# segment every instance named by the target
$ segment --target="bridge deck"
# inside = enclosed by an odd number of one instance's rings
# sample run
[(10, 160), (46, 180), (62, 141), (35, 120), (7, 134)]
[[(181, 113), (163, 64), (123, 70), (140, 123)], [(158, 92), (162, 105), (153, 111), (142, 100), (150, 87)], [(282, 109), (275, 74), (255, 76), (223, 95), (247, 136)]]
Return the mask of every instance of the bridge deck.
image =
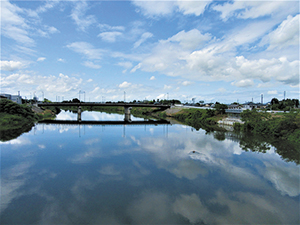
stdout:
[(93, 106), (112, 107), (148, 107), (167, 108), (165, 109), (172, 107), (169, 105), (149, 104), (143, 104), (125, 103), (100, 103), (94, 102), (68, 103), (54, 102), (52, 103), (38, 103), (38, 106), (78, 106), (76, 107), (83, 106)]

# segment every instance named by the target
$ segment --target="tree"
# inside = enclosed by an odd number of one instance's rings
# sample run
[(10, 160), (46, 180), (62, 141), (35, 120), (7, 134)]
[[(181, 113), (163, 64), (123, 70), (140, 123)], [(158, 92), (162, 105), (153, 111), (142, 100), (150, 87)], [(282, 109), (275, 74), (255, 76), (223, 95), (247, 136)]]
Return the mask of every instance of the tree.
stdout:
[(279, 104), (279, 100), (277, 98), (273, 98), (271, 101), (271, 105)]
[(228, 106), (224, 104), (221, 104), (218, 102), (215, 103), (216, 114), (225, 114), (225, 110), (226, 108), (227, 110)]
[(80, 103), (80, 100), (76, 98), (75, 98), (71, 101), (74, 103)]

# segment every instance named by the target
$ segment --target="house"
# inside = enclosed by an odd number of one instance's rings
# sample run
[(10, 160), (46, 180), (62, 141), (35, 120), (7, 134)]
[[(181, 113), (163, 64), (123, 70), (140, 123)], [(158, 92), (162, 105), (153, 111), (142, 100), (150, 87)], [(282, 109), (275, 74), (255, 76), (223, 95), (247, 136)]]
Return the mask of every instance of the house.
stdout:
[(260, 103), (247, 102), (249, 103), (244, 103), (243, 105), (243, 109), (245, 110), (250, 109), (248, 110), (257, 109), (261, 109), (266, 107), (266, 106)]
[(0, 96), (0, 98), (3, 98), (8, 99), (18, 104), (22, 104), (22, 96), (21, 98), (20, 93), (17, 95), (13, 95), (1, 93)]
[(228, 109), (242, 109), (242, 106), (238, 104), (230, 104), (232, 105), (228, 105)]

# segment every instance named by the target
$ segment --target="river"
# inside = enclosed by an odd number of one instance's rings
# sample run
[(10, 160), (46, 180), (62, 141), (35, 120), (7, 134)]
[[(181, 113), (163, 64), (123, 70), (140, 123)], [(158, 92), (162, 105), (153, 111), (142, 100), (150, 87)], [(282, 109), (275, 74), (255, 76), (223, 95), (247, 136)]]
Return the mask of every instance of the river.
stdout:
[[(299, 171), (300, 167), (294, 162), (289, 162), (277, 154), (273, 146), (267, 145), (267, 151), (244, 151), (237, 136), (228, 134), (208, 133), (201, 129), (197, 131), (191, 127), (178, 124), (144, 125), (75, 125), (38, 124), (31, 130), (10, 141), (1, 142), (1, 224), (299, 224)], [(123, 115), (94, 112), (83, 112), (81, 120), (123, 121)], [(77, 114), (62, 112), (56, 119), (63, 120), (76, 120)], [(143, 119), (131, 117), (133, 121)]]

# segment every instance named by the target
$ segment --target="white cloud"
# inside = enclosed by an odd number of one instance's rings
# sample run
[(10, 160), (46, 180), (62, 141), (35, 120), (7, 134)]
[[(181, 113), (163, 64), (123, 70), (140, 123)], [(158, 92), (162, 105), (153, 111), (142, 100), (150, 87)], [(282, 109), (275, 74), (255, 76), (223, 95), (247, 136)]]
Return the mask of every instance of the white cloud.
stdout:
[(212, 0), (202, 1), (186, 1), (178, 0), (176, 3), (179, 9), (179, 11), (183, 12), (184, 15), (193, 14), (197, 16), (201, 15), (204, 11), (207, 6), (212, 2)]
[(36, 60), (39, 62), (40, 61), (45, 61), (47, 59), (44, 57), (40, 57)]
[(99, 91), (99, 89), (101, 88), (98, 87), (94, 88), (93, 92), (92, 90), (91, 93), (97, 93), (95, 92)]
[(120, 36), (124, 35), (120, 32), (116, 31), (112, 31), (110, 32), (103, 32), (98, 35), (98, 37), (99, 37), (103, 38), (101, 39), (108, 42), (115, 42), (117, 37)]
[(133, 4), (138, 7), (145, 16), (149, 17), (162, 16), (166, 16), (178, 11), (184, 13), (182, 14), (187, 15), (191, 14), (197, 16), (201, 15), (204, 11), (207, 6), (212, 2), (212, 0), (202, 1), (184, 1), (180, 0), (174, 1), (147, 1), (133, 0)]
[(12, 71), (21, 69), (25, 67), (26, 67), (26, 65), (19, 61), (0, 61), (1, 64), (0, 65), (1, 70), (8, 71)]
[(275, 48), (281, 49), (290, 46), (299, 46), (299, 24), (300, 16), (299, 14), (294, 17), (290, 16), (279, 25), (277, 29), (271, 32), (266, 38), (269, 42), (270, 46), (269, 46), (268, 50), (271, 50)]
[(75, 6), (72, 11), (71, 16), (72, 19), (74, 20), (78, 27), (80, 31), (86, 31), (87, 28), (91, 25), (97, 22), (94, 16), (93, 15), (85, 16), (85, 14), (88, 8), (88, 5), (86, 1), (77, 1), (73, 4), (75, 4)]
[(121, 66), (125, 68), (126, 69), (121, 72), (126, 73), (128, 69), (132, 68), (133, 64), (132, 66), (132, 63), (127, 61), (128, 62), (119, 62), (117, 65)]
[(162, 16), (167, 15), (172, 13), (175, 7), (175, 6), (174, 2), (170, 1), (144, 1), (134, 0), (133, 3), (135, 5), (139, 7), (144, 15), (149, 17), (158, 16)]
[[(32, 36), (37, 34), (44, 37), (48, 37), (50, 32), (51, 34), (60, 32), (54, 27), (45, 25), (40, 29), (32, 25), (31, 20), (27, 17), (34, 17), (35, 20), (39, 20), (39, 13), (45, 12), (49, 9), (53, 8), (58, 2), (56, 1), (48, 2), (44, 5), (39, 7), (35, 11), (30, 9), (25, 8), (21, 8), (5, 0), (6, 1), (1, 1), (1, 35), (3, 35), (14, 40), (19, 44), (27, 46), (35, 46), (35, 42)], [(33, 24), (36, 25), (37, 23)]]
[(99, 24), (98, 27), (99, 27), (101, 31), (112, 30), (124, 31), (125, 29), (125, 27), (121, 26), (111, 26), (107, 24)]
[(272, 90), (274, 91), (268, 91), (267, 94), (270, 95), (277, 95), (278, 93), (278, 91), (276, 90)]
[[(253, 86), (255, 79), (265, 82), (271, 82), (273, 79), (282, 83), (295, 86), (299, 84), (299, 60), (289, 60), (285, 57), (266, 59), (259, 57), (261, 59), (246, 59), (242, 54), (237, 56), (236, 49), (240, 46), (245, 46), (256, 41), (266, 33), (271, 24), (267, 23), (258, 24), (250, 24), (235, 34), (232, 30), (231, 34), (221, 39), (217, 40), (208, 34), (202, 34), (195, 29), (188, 32), (182, 31), (167, 39), (158, 41), (149, 54), (135, 67), (130, 72), (134, 72), (138, 69), (149, 72), (159, 72), (169, 76), (180, 76), (185, 79), (203, 81), (231, 81), (234, 86), (245, 87)], [(262, 30), (259, 28), (264, 26), (268, 27)], [(261, 30), (257, 33), (256, 29)]]
[(85, 61), (83, 64), (84, 66), (94, 69), (99, 69), (102, 67), (100, 65), (94, 64), (94, 63), (89, 61)]
[(66, 97), (71, 96), (77, 95), (79, 89), (83, 82), (81, 78), (79, 79), (75, 77), (70, 77), (61, 73), (57, 76), (49, 75), (51, 76), (42, 76), (33, 74), (25, 73), (16, 73), (8, 75), (1, 74), (1, 89), (8, 93), (13, 93), (17, 90), (22, 90), (22, 96), (26, 96), (29, 98), (33, 91), (39, 92), (43, 91), (45, 93), (45, 97), (49, 99), (50, 97), (55, 99), (55, 95), (62, 95)]
[(66, 46), (67, 47), (72, 50), (78, 53), (85, 55), (87, 58), (92, 59), (101, 59), (102, 57), (103, 50), (94, 48), (93, 45), (90, 44), (86, 42), (74, 42)]
[(52, 26), (46, 26), (46, 28), (50, 34), (59, 33), (59, 30), (56, 28)]
[(221, 5), (221, 4), (216, 5), (212, 8), (215, 10), (221, 12), (221, 18), (225, 21), (231, 17), (235, 17), (245, 19), (252, 19), (265, 16), (271, 16), (281, 15), (281, 11), (283, 11), (287, 14), (294, 12), (297, 12), (297, 3), (290, 1), (235, 1), (231, 2), (227, 2)]
[(236, 86), (239, 87), (250, 87), (254, 85), (254, 82), (250, 79), (244, 79), (246, 80), (241, 80), (233, 82), (231, 84)]
[(168, 39), (167, 42), (173, 43), (171, 42), (177, 42), (183, 49), (192, 50), (198, 47), (203, 43), (204, 43), (210, 40), (211, 38), (209, 34), (204, 34), (203, 36), (199, 30), (195, 29), (194, 29), (187, 32), (183, 31), (180, 32)]
[(156, 79), (155, 76), (151, 76), (150, 79), (151, 80), (155, 80)]
[(190, 81), (184, 81), (180, 83), (184, 86), (188, 86), (194, 83)]
[(131, 83), (130, 83), (126, 81), (123, 82), (123, 83), (118, 86), (121, 88), (127, 88), (131, 86)]
[(156, 99), (166, 99), (166, 94), (161, 94), (157, 96)]
[(164, 90), (167, 90), (172, 88), (172, 86), (168, 85), (164, 85)]
[(123, 67), (127, 69), (131, 68), (133, 66), (132, 63), (127, 61), (128, 62), (119, 62), (118, 65)]
[(143, 43), (149, 38), (153, 37), (153, 34), (149, 32), (144, 32), (146, 33), (143, 33), (141, 37), (138, 41), (134, 43), (134, 48), (137, 48), (138, 47)]
[(23, 9), (22, 9), (11, 3), (7, 1), (1, 1), (1, 31), (2, 35), (3, 35), (14, 40), (19, 43), (28, 46), (33, 46), (34, 44), (34, 40), (30, 37), (29, 36), (29, 32), (27, 31), (30, 27), (26, 22), (26, 20), (19, 15), (19, 14), (23, 13)]
[(63, 62), (64, 64), (65, 60), (61, 58), (57, 59), (58, 62)]
[(227, 90), (224, 88), (220, 88), (216, 91), (223, 93), (225, 93)]

